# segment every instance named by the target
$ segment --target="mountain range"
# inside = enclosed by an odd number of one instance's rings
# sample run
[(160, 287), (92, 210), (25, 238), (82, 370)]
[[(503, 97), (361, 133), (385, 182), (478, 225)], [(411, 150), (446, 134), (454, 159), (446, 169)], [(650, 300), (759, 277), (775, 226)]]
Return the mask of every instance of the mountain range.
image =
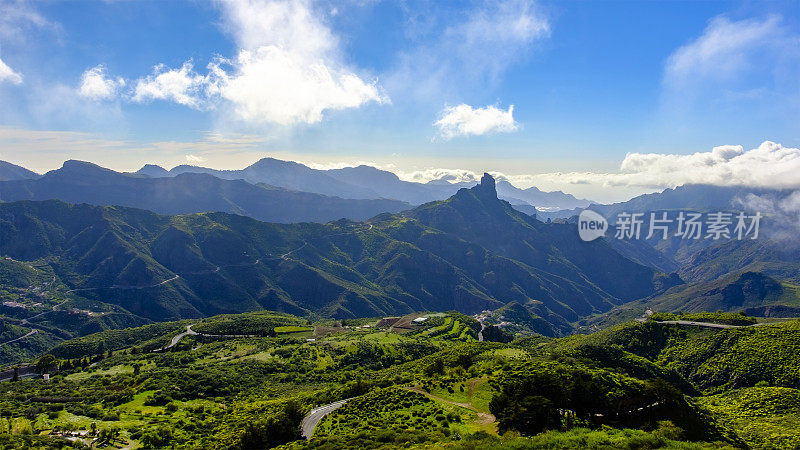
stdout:
[(40, 175), (23, 167), (12, 164), (4, 161), (0, 161), (0, 181), (35, 179), (40, 177)]
[[(365, 165), (327, 170), (313, 169), (299, 163), (268, 158), (264, 158), (241, 170), (218, 170), (186, 165), (178, 166), (168, 171), (158, 166), (146, 165), (136, 173), (155, 177), (163, 177), (174, 176), (185, 173), (207, 173), (225, 179), (242, 179), (254, 183), (263, 183), (298, 190), (346, 198), (363, 199), (388, 198), (395, 199), (418, 205), (432, 201), (444, 199), (454, 194), (459, 188), (475, 186), (475, 182), (452, 183), (442, 180), (435, 180), (425, 183), (403, 181), (394, 173)], [(508, 201), (514, 205), (528, 205), (547, 210), (567, 209), (589, 206), (590, 201), (576, 198), (560, 191), (544, 192), (535, 187), (520, 189), (505, 180), (497, 182), (497, 190), (500, 198)]]
[[(152, 178), (176, 177), (183, 174), (207, 174), (223, 180), (243, 180), (253, 184), (262, 184), (297, 191), (313, 193), (346, 199), (366, 200), (391, 199), (415, 205), (448, 198), (461, 188), (475, 186), (475, 182), (451, 183), (442, 179), (424, 183), (403, 181), (394, 173), (366, 165), (326, 170), (314, 169), (299, 163), (271, 158), (264, 158), (241, 170), (219, 170), (182, 164), (169, 170), (148, 163), (135, 173)], [(543, 210), (557, 210), (588, 206), (591, 202), (559, 191), (549, 192), (541, 191), (535, 187), (520, 190), (504, 179), (496, 183), (499, 196), (529, 214), (536, 214), (536, 208)], [(22, 167), (0, 161), (0, 181), (37, 179), (39, 175)], [(67, 161), (71, 164), (76, 161)]]
[(240, 179), (229, 180), (202, 173), (187, 173), (167, 178), (153, 178), (142, 175), (115, 172), (90, 163), (75, 161), (66, 161), (62, 168), (49, 172), (39, 178), (8, 181), (0, 181), (0, 200), (4, 201), (57, 199), (71, 203), (87, 203), (95, 205), (115, 205), (141, 208), (164, 214), (180, 214), (213, 211), (220, 211), (249, 216), (264, 221), (285, 223), (304, 222), (325, 222), (342, 218), (363, 220), (383, 212), (396, 212), (411, 207), (407, 203), (395, 200), (380, 199), (374, 200), (345, 199), (306, 192), (295, 191), (263, 184), (253, 184)]
[[(613, 248), (633, 261), (667, 272), (674, 272), (686, 282), (667, 291), (617, 308), (608, 314), (620, 314), (629, 318), (646, 310), (675, 312), (728, 311), (743, 311), (759, 315), (795, 316), (800, 314), (800, 297), (798, 289), (800, 282), (800, 242), (796, 208), (797, 191), (789, 189), (772, 189), (736, 186), (685, 185), (659, 193), (642, 195), (625, 202), (608, 205), (593, 205), (588, 208), (608, 218), (611, 228), (605, 238)], [(744, 239), (687, 239), (677, 235), (676, 216), (681, 213), (707, 214), (725, 210), (735, 216), (740, 210), (749, 214), (761, 213), (758, 237), (751, 235)], [(615, 239), (616, 215), (623, 213), (643, 213), (642, 239)], [(646, 240), (651, 213), (658, 218), (665, 214), (674, 221), (668, 227), (668, 238), (664, 239), (660, 232)], [(572, 216), (567, 222), (576, 223), (578, 217)]]
[(680, 281), (625, 258), (604, 241), (580, 242), (572, 224), (546, 224), (515, 210), (508, 202), (498, 199), (494, 180), (487, 175), (478, 186), (460, 189), (453, 197), (395, 214), (383, 213), (363, 223), (343, 220), (327, 223), (275, 224), (221, 212), (172, 216), (124, 207), (72, 205), (58, 201), (20, 201), (0, 204), (0, 254), (19, 261), (46, 261), (56, 279), (68, 286), (74, 296), (115, 305), (138, 317), (157, 321), (263, 309), (288, 312), (306, 316), (344, 318), (401, 314), (419, 310), (477, 312), (515, 302), (542, 319), (542, 333), (556, 336), (571, 331), (571, 322), (671, 287)]
[[(468, 314), (483, 310), (513, 311), (538, 331), (552, 336), (567, 333), (587, 317), (639, 314), (645, 310), (744, 310), (783, 315), (800, 304), (793, 294), (800, 283), (800, 246), (797, 239), (773, 240), (768, 224), (759, 240), (613, 239), (613, 231), (604, 239), (585, 244), (577, 238), (574, 218), (546, 223), (523, 211), (516, 198), (540, 195), (535, 188), (524, 190), (486, 175), (479, 184), (436, 181), (425, 184), (404, 182), (391, 173), (366, 166), (320, 171), (295, 163), (266, 159), (241, 171), (218, 171), (181, 165), (171, 171), (150, 165), (135, 173), (120, 173), (85, 162), (67, 161), (63, 167), (40, 176), (12, 165), (0, 165), (0, 213), (0, 254), (13, 260), (46, 262), (47, 268), (37, 279), (52, 277), (70, 293), (66, 298), (94, 301), (107, 311), (100, 316), (124, 323), (193, 317), (266, 308), (308, 316), (341, 318), (398, 314), (414, 311), (454, 309)], [(689, 185), (611, 205), (591, 205), (593, 209), (608, 217), (619, 212), (709, 211), (734, 209), (751, 195), (781, 201), (791, 198), (792, 191)], [(433, 191), (459, 189), (446, 199), (429, 201), (417, 207), (399, 200), (337, 197), (265, 184), (264, 180), (327, 192), (337, 190), (350, 196), (375, 197), (393, 191), (420, 200)], [(760, 284), (768, 294), (738, 294), (742, 282)], [(527, 204), (529, 213), (547, 215)]]

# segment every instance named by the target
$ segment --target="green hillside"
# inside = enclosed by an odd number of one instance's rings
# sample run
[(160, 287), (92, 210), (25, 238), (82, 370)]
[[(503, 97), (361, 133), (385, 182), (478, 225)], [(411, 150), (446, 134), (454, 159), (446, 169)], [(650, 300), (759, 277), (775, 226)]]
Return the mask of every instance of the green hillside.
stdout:
[[(46, 365), (61, 367), (49, 383), (37, 378), (5, 383), (0, 399), (0, 442), (17, 449), (57, 444), (67, 430), (83, 431), (106, 445), (151, 448), (305, 448), (606, 448), (737, 448), (768, 446), (790, 449), (797, 439), (795, 378), (799, 340), (798, 322), (727, 330), (700, 329), (652, 322), (627, 324), (590, 335), (578, 335), (565, 338), (527, 338), (510, 343), (478, 342), (472, 337), (477, 322), (458, 313), (410, 315), (390, 320), (320, 321), (311, 325), (310, 337), (268, 331), (308, 325), (303, 318), (265, 311), (102, 332), (65, 342), (49, 351), (56, 357)], [(300, 423), (313, 407), (351, 398), (343, 407), (321, 417), (310, 440), (300, 439)], [(155, 352), (177, 336), (183, 337), (168, 350)], [(190, 323), (201, 335), (182, 334)], [(411, 323), (410, 318), (422, 316), (428, 320)]]
[(18, 262), (3, 289), (22, 290), (13, 283), (29, 285), (28, 276), (54, 283), (49, 303), (34, 307), (31, 298), (25, 308), (4, 311), (6, 315), (38, 325), (62, 331), (64, 339), (106, 329), (144, 325), (152, 321), (179, 320), (266, 309), (312, 318), (350, 318), (401, 315), (416, 311), (458, 311), (470, 314), (516, 302), (538, 323), (532, 329), (552, 336), (570, 332), (572, 322), (666, 287), (657, 272), (627, 260), (602, 242), (584, 244), (569, 225), (540, 223), (498, 200), (492, 179), (470, 190), (464, 189), (447, 201), (428, 204), (401, 215), (381, 215), (365, 223), (343, 220), (326, 224), (272, 224), (221, 212), (168, 217), (130, 208), (64, 204), (57, 201), (0, 203), (0, 253)]

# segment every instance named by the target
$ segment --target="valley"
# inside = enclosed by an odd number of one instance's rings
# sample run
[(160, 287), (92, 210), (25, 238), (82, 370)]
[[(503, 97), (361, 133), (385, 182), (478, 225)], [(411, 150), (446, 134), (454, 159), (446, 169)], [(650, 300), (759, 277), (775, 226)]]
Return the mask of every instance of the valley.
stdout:
[(570, 220), (542, 221), (499, 197), (499, 184), (487, 173), (477, 185), (461, 188), (448, 198), (356, 220), (340, 219), (325, 222), (273, 223), (223, 211), (165, 215), (143, 209), (46, 200), (0, 202), (0, 326), (0, 381), (7, 390), (0, 398), (0, 447), (19, 448), (352, 448), (761, 448), (773, 441), (788, 449), (800, 440), (795, 428), (797, 377), (799, 289), (791, 247), (777, 242), (724, 242), (691, 248), (655, 242), (581, 241)]

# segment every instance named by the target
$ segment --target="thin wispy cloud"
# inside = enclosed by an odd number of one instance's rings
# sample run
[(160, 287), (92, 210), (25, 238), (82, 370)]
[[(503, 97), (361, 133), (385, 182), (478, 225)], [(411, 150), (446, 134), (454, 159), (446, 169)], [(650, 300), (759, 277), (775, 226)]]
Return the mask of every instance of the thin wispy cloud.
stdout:
[(526, 58), (535, 42), (550, 37), (552, 24), (538, 3), (528, 0), (513, 0), (505, 2), (490, 2), (479, 5), (467, 11), (463, 19), (446, 25), (442, 30), (434, 28), (426, 33), (433, 35), (415, 47), (401, 52), (397, 66), (386, 77), (391, 92), (400, 92), (412, 96), (418, 101), (436, 101), (444, 96), (455, 95), (474, 88), (478, 85), (496, 84), (509, 67)]
[(0, 40), (9, 41), (24, 41), (31, 31), (44, 29), (54, 31), (61, 29), (57, 23), (47, 19), (33, 7), (33, 3), (25, 0), (0, 0), (0, 34)]
[(797, 90), (797, 69), (800, 65), (800, 33), (788, 26), (781, 16), (771, 15), (765, 17), (733, 20), (725, 16), (718, 16), (710, 20), (700, 36), (675, 50), (666, 60), (663, 78), (663, 103), (683, 114), (696, 107), (704, 111), (734, 106), (767, 111), (786, 99), (796, 104), (800, 99)]
[[(732, 21), (726, 17), (721, 16), (712, 19), (702, 35), (693, 41), (679, 48), (671, 54), (666, 63), (665, 82), (672, 86), (679, 86), (705, 79), (718, 80), (727, 80), (741, 76), (743, 70), (747, 70), (757, 53), (780, 51), (781, 44), (791, 39), (782, 25), (779, 17), (773, 16), (762, 19), (753, 19), (738, 21)], [(758, 70), (771, 70), (763, 67)]]

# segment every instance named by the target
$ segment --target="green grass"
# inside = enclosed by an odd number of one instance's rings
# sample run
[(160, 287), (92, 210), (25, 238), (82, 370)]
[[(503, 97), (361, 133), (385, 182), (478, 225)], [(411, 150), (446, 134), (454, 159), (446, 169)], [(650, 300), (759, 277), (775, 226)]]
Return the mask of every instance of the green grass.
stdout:
[(78, 372), (70, 374), (65, 377), (66, 380), (80, 382), (94, 376), (115, 375), (127, 373), (132, 374), (134, 370), (133, 366), (127, 365), (118, 365), (108, 369), (100, 370)]
[(314, 329), (313, 327), (293, 326), (279, 326), (275, 328), (275, 332), (281, 334), (302, 332), (313, 331)]

